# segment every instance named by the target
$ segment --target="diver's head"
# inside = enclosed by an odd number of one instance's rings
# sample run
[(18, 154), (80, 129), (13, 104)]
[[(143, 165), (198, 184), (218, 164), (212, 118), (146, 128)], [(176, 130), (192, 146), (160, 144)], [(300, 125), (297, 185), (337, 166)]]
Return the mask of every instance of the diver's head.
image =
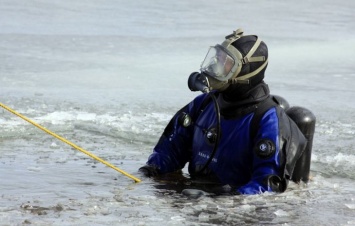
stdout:
[(252, 87), (259, 83), (263, 80), (265, 71), (268, 63), (268, 52), (266, 44), (255, 35), (244, 35), (242, 29), (238, 29), (231, 34), (225, 37), (225, 41), (221, 44), (210, 47), (210, 48), (204, 60), (201, 65), (200, 71), (202, 76), (206, 86), (211, 90), (225, 91), (230, 86), (241, 85), (244, 87)]
[(242, 62), (240, 71), (234, 75), (234, 82), (231, 84), (248, 84), (254, 86), (259, 83), (264, 79), (264, 75), (268, 64), (268, 49), (265, 43), (258, 38), (257, 36), (253, 35), (246, 35), (248, 36), (243, 36), (230, 44), (237, 49), (243, 58), (242, 58), (241, 62)]

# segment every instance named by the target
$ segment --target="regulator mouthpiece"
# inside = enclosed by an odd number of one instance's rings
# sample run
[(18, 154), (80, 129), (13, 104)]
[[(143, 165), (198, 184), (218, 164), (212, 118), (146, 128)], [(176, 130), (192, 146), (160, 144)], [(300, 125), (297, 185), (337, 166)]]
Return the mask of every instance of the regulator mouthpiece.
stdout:
[(193, 72), (189, 77), (188, 82), (188, 86), (191, 91), (200, 91), (204, 93), (209, 93), (210, 91), (208, 78), (204, 75), (197, 72)]

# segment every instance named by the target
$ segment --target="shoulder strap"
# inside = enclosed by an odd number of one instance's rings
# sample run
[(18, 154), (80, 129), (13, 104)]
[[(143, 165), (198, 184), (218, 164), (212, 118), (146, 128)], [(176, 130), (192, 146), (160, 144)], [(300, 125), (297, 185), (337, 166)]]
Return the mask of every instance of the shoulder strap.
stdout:
[(255, 111), (252, 119), (250, 125), (250, 136), (252, 139), (256, 137), (257, 132), (259, 128), (259, 123), (264, 114), (271, 108), (279, 105), (274, 99), (271, 95), (270, 97), (269, 97), (257, 105), (257, 107)]

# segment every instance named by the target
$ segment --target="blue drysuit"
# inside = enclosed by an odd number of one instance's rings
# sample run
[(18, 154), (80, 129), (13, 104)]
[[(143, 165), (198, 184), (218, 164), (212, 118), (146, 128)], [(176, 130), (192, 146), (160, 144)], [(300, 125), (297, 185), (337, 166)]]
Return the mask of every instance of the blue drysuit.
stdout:
[[(147, 162), (147, 166), (155, 168), (159, 174), (163, 174), (176, 171), (184, 168), (185, 164), (189, 162), (188, 171), (193, 176), (204, 176), (223, 185), (230, 185), (236, 194), (258, 194), (266, 191), (283, 192), (286, 188), (288, 179), (292, 178), (292, 171), (297, 160), (305, 147), (306, 140), (295, 124), (286, 114), (283, 109), (277, 106), (270, 106), (258, 121), (256, 134), (251, 135), (251, 124), (255, 111), (247, 109), (255, 109), (256, 104), (251, 104), (239, 111), (233, 116), (225, 116), (222, 110), (221, 121), (221, 136), (215, 153), (209, 164), (205, 166), (210, 157), (214, 147), (213, 131), (216, 131), (217, 119), (213, 101), (206, 102), (207, 94), (201, 94), (175, 114), (154, 149)], [(180, 114), (188, 114), (192, 119), (192, 124), (185, 128), (179, 120)], [(203, 168), (203, 172), (198, 172)]]

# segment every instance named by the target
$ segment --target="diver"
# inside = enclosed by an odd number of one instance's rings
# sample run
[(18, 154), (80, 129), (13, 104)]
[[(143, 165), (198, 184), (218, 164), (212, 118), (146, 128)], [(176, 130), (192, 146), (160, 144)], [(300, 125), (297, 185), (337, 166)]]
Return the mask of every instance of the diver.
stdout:
[(188, 171), (192, 179), (203, 179), (220, 185), (223, 194), (259, 194), (265, 192), (284, 192), (290, 180), (298, 183), (302, 181), (307, 183), (309, 179), (312, 145), (316, 119), (312, 112), (302, 107), (291, 107), (285, 99), (276, 95), (271, 95), (268, 86), (263, 80), (268, 63), (268, 50), (266, 45), (257, 35), (244, 35), (243, 29), (238, 29), (226, 37), (223, 43), (211, 47), (201, 65), (200, 72), (194, 72), (189, 76), (188, 85), (191, 91), (201, 91), (202, 93), (176, 113), (166, 127), (148, 160), (145, 166), (139, 169), (145, 176), (152, 177), (179, 171), (188, 163)]

